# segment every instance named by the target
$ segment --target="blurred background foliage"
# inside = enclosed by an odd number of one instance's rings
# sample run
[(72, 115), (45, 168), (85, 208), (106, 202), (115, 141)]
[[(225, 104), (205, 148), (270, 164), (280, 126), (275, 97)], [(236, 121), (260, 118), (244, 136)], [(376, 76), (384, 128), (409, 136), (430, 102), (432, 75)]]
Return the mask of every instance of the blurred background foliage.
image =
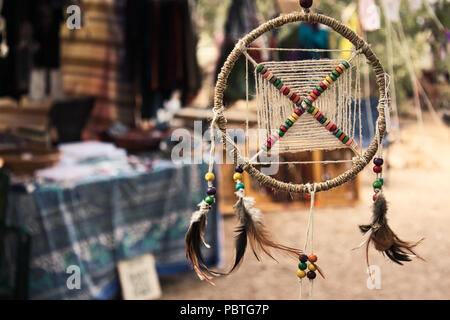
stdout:
[[(367, 32), (365, 36), (384, 66), (388, 67), (387, 44), (387, 37), (391, 37), (393, 41), (393, 62), (397, 99), (400, 111), (406, 111), (413, 108), (410, 99), (413, 95), (413, 88), (410, 74), (405, 59), (407, 55), (411, 57), (412, 65), (419, 79), (424, 70), (433, 75), (434, 82), (449, 82), (450, 55), (447, 51), (448, 47), (447, 34), (431, 15), (427, 6), (423, 4), (420, 10), (410, 12), (408, 0), (401, 0), (400, 22), (392, 22), (391, 34), (387, 33), (386, 23), (380, 1), (375, 0), (381, 11), (381, 28), (375, 31)], [(227, 10), (233, 0), (196, 0), (197, 21), (201, 43), (210, 45), (220, 43), (227, 14)], [(319, 12), (342, 21), (344, 10), (351, 5), (357, 11), (358, 1), (346, 0), (315, 0), (313, 8)], [(437, 18), (447, 31), (450, 26), (450, 2), (446, 0), (431, 1), (430, 6), (434, 11)], [(279, 11), (277, 0), (255, 0), (261, 23), (277, 15)], [(333, 33), (330, 39), (330, 48), (336, 48), (341, 40), (337, 34)], [(448, 97), (440, 107), (449, 108), (450, 92), (447, 85), (442, 93)], [(371, 87), (374, 91), (374, 79), (371, 75)], [(406, 40), (401, 41), (403, 33)]]

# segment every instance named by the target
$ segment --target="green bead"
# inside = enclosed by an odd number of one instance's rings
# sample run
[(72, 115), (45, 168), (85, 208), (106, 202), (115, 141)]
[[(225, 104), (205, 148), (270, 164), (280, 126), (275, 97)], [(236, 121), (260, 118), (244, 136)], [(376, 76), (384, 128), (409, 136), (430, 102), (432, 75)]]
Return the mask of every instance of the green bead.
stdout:
[(266, 145), (262, 145), (261, 149), (262, 148), (265, 152), (266, 151), (267, 153), (268, 149)]
[(326, 117), (322, 117), (323, 118), (319, 121), (322, 125), (327, 119)]
[(332, 73), (329, 74), (329, 75), (332, 80), (335, 81), (337, 80), (337, 77)]
[(382, 178), (378, 178), (378, 181), (381, 182), (382, 186), (384, 183), (384, 179)]
[(298, 264), (298, 268), (301, 270), (305, 270), (307, 268), (307, 264), (305, 262), (301, 262)]
[(291, 127), (293, 124), (291, 120), (287, 119), (285, 122), (285, 124), (289, 127)]
[(349, 138), (347, 135), (342, 141), (345, 145), (346, 142), (348, 142)]
[(273, 84), (276, 88), (278, 86), (281, 81), (281, 80), (277, 78), (274, 82)]
[(312, 102), (308, 99), (304, 99), (304, 102), (310, 106), (312, 106)]
[(278, 90), (281, 89), (282, 86), (284, 85), (282, 81), (280, 81), (278, 85), (276, 87)]
[(382, 187), (382, 183), (381, 182), (377, 180), (378, 181), (374, 181), (373, 183), (373, 187), (374, 189), (378, 189)]
[(237, 183), (235, 188), (236, 190), (245, 189), (245, 187), (243, 183)]
[(336, 76), (337, 79), (340, 75), (340, 73), (338, 71), (334, 70), (333, 69), (332, 74)]
[(321, 86), (317, 86), (316, 88), (319, 92), (323, 93), (324, 91), (324, 90)]
[(214, 202), (214, 197), (210, 196), (207, 197), (203, 200), (208, 204), (213, 204)]
[(347, 61), (343, 61), (342, 63), (346, 68), (347, 70), (350, 66), (349, 63)]
[(261, 72), (264, 67), (264, 66), (265, 65), (262, 64), (258, 65), (258, 66), (256, 70), (258, 73)]
[(335, 135), (335, 136), (339, 138), (342, 134), (343, 133), (342, 130), (339, 129)]
[(284, 136), (285, 132), (280, 129), (279, 128), (278, 133), (280, 137)]
[(308, 109), (308, 113), (312, 113), (314, 110), (315, 109), (314, 106), (312, 106)]

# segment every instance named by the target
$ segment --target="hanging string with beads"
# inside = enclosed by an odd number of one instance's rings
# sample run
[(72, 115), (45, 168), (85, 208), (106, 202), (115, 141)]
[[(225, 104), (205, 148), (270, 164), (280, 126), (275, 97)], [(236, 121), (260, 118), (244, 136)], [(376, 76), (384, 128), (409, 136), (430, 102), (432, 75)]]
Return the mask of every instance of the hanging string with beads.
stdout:
[(302, 282), (303, 278), (307, 277), (310, 281), (309, 294), (309, 298), (312, 298), (313, 292), (313, 281), (316, 277), (316, 270), (320, 271), (316, 265), (317, 257), (314, 253), (313, 241), (314, 229), (314, 211), (315, 195), (317, 187), (315, 182), (312, 187), (310, 184), (307, 185), (310, 196), (310, 208), (308, 220), (306, 236), (304, 248), (305, 253), (309, 246), (311, 254), (309, 255), (303, 254), (299, 256), (299, 261), (297, 273), (300, 283), (299, 296), (299, 300), (303, 299), (302, 298)]

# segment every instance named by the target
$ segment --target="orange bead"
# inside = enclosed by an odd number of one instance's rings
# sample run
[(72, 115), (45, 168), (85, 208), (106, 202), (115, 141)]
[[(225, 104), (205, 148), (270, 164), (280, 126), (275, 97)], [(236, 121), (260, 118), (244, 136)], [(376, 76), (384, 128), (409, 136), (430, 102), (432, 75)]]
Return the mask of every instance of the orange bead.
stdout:
[(317, 261), (317, 256), (313, 254), (312, 254), (308, 256), (308, 260), (313, 263)]

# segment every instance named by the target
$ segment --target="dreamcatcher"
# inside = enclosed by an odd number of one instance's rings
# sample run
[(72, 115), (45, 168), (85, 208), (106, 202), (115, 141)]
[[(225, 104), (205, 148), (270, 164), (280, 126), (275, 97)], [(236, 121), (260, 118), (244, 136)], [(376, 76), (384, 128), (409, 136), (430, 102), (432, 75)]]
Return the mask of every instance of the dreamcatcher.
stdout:
[[(411, 243), (400, 240), (387, 224), (387, 204), (382, 191), (383, 184), (382, 169), (383, 161), (381, 144), (389, 122), (389, 77), (368, 44), (353, 31), (333, 18), (310, 12), (311, 0), (300, 0), (303, 11), (280, 16), (263, 24), (240, 40), (225, 62), (218, 77), (215, 89), (213, 116), (211, 123), (211, 146), (209, 170), (205, 177), (208, 182), (207, 194), (192, 217), (186, 236), (187, 255), (199, 277), (211, 283), (214, 276), (224, 275), (236, 270), (241, 263), (248, 243), (258, 260), (261, 253), (273, 258), (271, 250), (278, 250), (299, 259), (297, 275), (301, 283), (304, 278), (310, 279), (310, 291), (317, 272), (324, 277), (313, 248), (314, 202), (315, 194), (341, 185), (354, 178), (373, 158), (375, 178), (373, 185), (373, 216), (371, 224), (359, 226), (364, 238), (359, 247), (366, 246), (366, 261), (369, 266), (368, 250), (371, 243), (391, 260), (400, 264), (416, 256), (413, 250), (418, 243)], [(209, 269), (204, 262), (200, 251), (204, 238), (207, 214), (215, 200), (216, 190), (214, 186), (213, 161), (215, 146), (214, 128), (217, 130), (225, 148), (234, 156), (235, 166), (235, 193), (238, 198), (234, 208), (239, 224), (236, 230), (235, 258), (228, 272), (220, 272)], [(261, 35), (283, 25), (297, 22), (311, 22), (325, 25), (349, 40), (354, 46), (349, 59), (324, 59), (293, 61), (268, 61), (258, 64), (247, 51), (258, 50), (250, 47), (251, 43)], [(244, 170), (261, 184), (290, 193), (305, 193), (310, 195), (310, 208), (304, 250), (289, 247), (275, 242), (263, 223), (260, 210), (254, 207), (254, 198), (246, 197), (242, 174)], [(264, 141), (256, 154), (251, 157), (241, 153), (238, 146), (226, 131), (227, 122), (224, 114), (223, 97), (228, 77), (236, 61), (242, 55), (246, 56), (247, 66), (253, 67), (256, 86), (256, 99), (258, 107), (258, 126), (267, 134), (261, 135)], [(351, 167), (343, 173), (326, 181), (303, 184), (284, 183), (258, 170), (260, 156), (276, 151), (285, 153), (303, 151), (340, 149), (345, 148), (352, 150), (355, 157), (336, 161), (351, 161)], [(378, 116), (375, 136), (364, 153), (355, 136), (362, 142), (359, 88), (359, 60), (363, 54), (375, 74), (379, 95)], [(273, 48), (269, 50), (287, 50)]]

